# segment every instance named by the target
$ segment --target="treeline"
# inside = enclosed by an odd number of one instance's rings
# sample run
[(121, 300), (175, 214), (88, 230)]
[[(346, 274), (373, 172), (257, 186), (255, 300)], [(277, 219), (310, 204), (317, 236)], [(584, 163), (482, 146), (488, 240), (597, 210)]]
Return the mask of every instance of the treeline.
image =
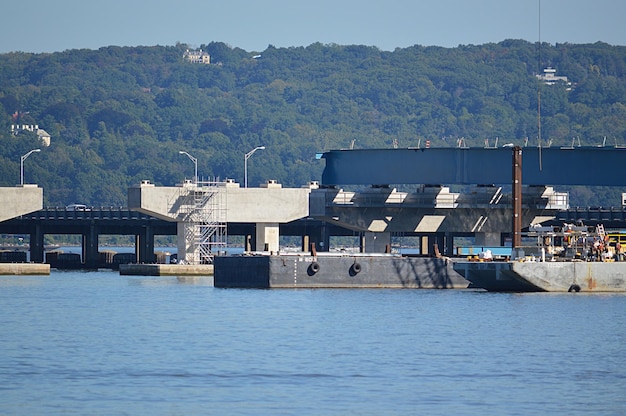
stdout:
[[(248, 161), (248, 182), (252, 186), (273, 178), (289, 187), (320, 179), (324, 161), (315, 160), (315, 153), (338, 148), (373, 148), (423, 146), (426, 139), (434, 146), (456, 146), (460, 139), (471, 146), (513, 143), (537, 145), (540, 107), (542, 145), (626, 145), (626, 48), (600, 43), (588, 45), (531, 43), (515, 39), (497, 43), (449, 48), (414, 46), (389, 52), (366, 46), (313, 44), (307, 47), (277, 48), (270, 45), (266, 50), (250, 52), (215, 41), (199, 47), (211, 55), (211, 65), (189, 63), (182, 58), (188, 45), (141, 47), (107, 47), (96, 50), (71, 50), (49, 54), (12, 53), (0, 54), (0, 186), (13, 186), (20, 181), (20, 157), (32, 149), (43, 148), (25, 161), (25, 181), (43, 186), (45, 205), (63, 205), (74, 202), (92, 205), (126, 205), (126, 189), (146, 178), (159, 185), (173, 185), (193, 176), (194, 166), (181, 150), (197, 158), (200, 178), (232, 178), (243, 184), (244, 154), (259, 145), (267, 147)], [(615, 190), (592, 191), (573, 188), (573, 204), (616, 205)], [(11, 136), (11, 124), (37, 125), (51, 134), (51, 146), (43, 147), (35, 133), (24, 132)], [(558, 76), (566, 76), (571, 83), (544, 84), (535, 77), (547, 67), (555, 67)]]

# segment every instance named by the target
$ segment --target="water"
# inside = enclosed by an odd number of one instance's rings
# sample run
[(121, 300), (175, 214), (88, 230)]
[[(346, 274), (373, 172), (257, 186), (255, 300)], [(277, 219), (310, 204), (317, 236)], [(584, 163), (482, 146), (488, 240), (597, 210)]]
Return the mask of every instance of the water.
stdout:
[(495, 294), (475, 291), (397, 290), (241, 290), (212, 288), (211, 278), (133, 277), (111, 272), (54, 272), (48, 277), (0, 276), (0, 414), (5, 415), (311, 415), (526, 415), (531, 414), (626, 415), (626, 295), (540, 294)]

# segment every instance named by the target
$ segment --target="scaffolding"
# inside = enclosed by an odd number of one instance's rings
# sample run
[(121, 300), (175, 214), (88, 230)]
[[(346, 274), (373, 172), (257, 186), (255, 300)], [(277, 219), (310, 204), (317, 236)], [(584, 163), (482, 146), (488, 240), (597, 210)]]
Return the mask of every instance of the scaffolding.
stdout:
[(187, 182), (181, 188), (177, 203), (179, 207), (179, 221), (184, 229), (184, 259), (181, 255), (180, 248), (178, 258), (189, 264), (212, 264), (215, 256), (225, 252), (227, 242), (226, 195), (226, 188), (223, 182), (215, 181), (200, 181), (195, 184)]

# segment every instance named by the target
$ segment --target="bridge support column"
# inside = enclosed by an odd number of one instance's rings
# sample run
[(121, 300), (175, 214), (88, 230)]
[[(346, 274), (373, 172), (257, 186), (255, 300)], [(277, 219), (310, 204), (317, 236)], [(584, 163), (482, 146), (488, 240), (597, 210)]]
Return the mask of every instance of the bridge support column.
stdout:
[(279, 223), (256, 223), (256, 251), (268, 251), (275, 252), (279, 251)]
[(360, 243), (360, 252), (365, 253), (365, 252), (372, 253), (385, 253), (391, 244), (391, 234), (386, 232), (365, 232), (361, 238)]
[(302, 250), (305, 252), (310, 252), (314, 243), (316, 251), (320, 252), (324, 252), (329, 251), (330, 239), (326, 223), (322, 223), (318, 226), (308, 227), (305, 230), (306, 234), (303, 235), (302, 242)]
[(454, 250), (454, 235), (451, 233), (446, 233), (445, 236), (445, 253), (441, 253), (450, 256), (455, 255)]
[(155, 263), (154, 252), (154, 233), (151, 226), (147, 226), (142, 229), (142, 233), (136, 236), (135, 250), (136, 258), (138, 263)]
[(475, 245), (480, 246), (501, 246), (501, 233), (495, 232), (480, 232), (475, 234)]
[(325, 222), (320, 228), (319, 233), (319, 238), (316, 242), (316, 247), (318, 251), (327, 252), (330, 250), (330, 234), (328, 226)]
[(425, 235), (421, 235), (423, 236), (420, 236), (420, 254), (423, 255), (428, 255), (429, 240), (429, 236)]
[(99, 234), (97, 228), (95, 224), (91, 224), (87, 234), (82, 234), (82, 247), (83, 263), (87, 269), (97, 269), (99, 260), (98, 247), (98, 240)]
[(433, 256), (437, 254), (435, 251), (435, 244), (436, 244), (440, 254), (442, 254), (446, 243), (445, 234), (443, 233), (437, 233), (433, 234), (425, 235), (420, 236), (420, 254)]
[[(429, 254), (432, 255), (443, 255), (445, 249), (446, 239), (445, 233), (436, 233), (434, 236), (434, 240), (432, 244), (430, 245), (429, 250)], [(435, 245), (437, 246), (437, 250), (435, 250)]]
[(44, 236), (40, 225), (36, 224), (35, 226), (31, 228), (30, 237), (30, 261), (36, 263), (44, 263)]
[(182, 222), (177, 222), (177, 261), (190, 264), (195, 264), (196, 260), (195, 255), (195, 249), (192, 245), (188, 245), (187, 238), (186, 236), (187, 232), (193, 232), (188, 223), (180, 221)]

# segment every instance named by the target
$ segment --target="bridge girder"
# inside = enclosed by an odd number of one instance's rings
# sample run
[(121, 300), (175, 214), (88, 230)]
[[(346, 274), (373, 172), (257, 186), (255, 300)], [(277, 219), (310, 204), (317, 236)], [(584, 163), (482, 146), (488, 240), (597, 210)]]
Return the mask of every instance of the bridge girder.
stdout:
[[(323, 153), (326, 165), (322, 175), (322, 186), (352, 185), (429, 184), (455, 185), (490, 184), (511, 184), (512, 176), (511, 147), (499, 148), (423, 148), (334, 150)], [(574, 185), (597, 186), (626, 186), (626, 176), (620, 171), (626, 164), (626, 147), (597, 147), (549, 148), (525, 147), (522, 150), (522, 184), (527, 185)]]

